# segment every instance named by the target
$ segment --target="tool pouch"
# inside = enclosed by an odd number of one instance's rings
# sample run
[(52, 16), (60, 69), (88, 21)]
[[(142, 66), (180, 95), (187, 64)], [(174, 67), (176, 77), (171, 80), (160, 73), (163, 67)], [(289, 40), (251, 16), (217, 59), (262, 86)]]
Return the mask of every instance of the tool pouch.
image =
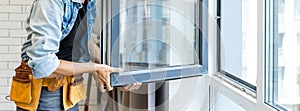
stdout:
[(79, 102), (81, 100), (86, 96), (84, 84), (83, 80), (84, 80), (82, 76), (78, 75), (80, 76), (76, 76), (72, 77), (72, 78), (69, 85), (69, 98), (72, 103), (75, 104)]
[(15, 76), (13, 76), (12, 81), (12, 83), (10, 93), (10, 99), (16, 102), (29, 104), (31, 102), (32, 98), (32, 91), (31, 93), (32, 87), (32, 73), (31, 68), (25, 63), (27, 62), (22, 61), (20, 66), (19, 67), (15, 69)]

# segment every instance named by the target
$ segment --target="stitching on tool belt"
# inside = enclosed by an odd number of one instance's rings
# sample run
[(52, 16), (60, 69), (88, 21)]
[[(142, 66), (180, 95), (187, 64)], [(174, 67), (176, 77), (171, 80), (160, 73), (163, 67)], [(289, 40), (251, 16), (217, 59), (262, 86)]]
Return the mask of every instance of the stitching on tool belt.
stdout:
[(13, 75), (13, 80), (16, 81), (23, 83), (30, 83), (30, 79), (21, 79), (14, 76)]

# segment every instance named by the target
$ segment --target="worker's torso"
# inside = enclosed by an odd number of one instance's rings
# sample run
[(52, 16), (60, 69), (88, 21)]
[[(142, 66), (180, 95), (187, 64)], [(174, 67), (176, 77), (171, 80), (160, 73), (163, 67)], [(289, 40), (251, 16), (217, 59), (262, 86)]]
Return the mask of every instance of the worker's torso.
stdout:
[[(64, 43), (60, 43), (61, 46), (61, 44), (65, 44), (71, 41), (72, 41), (75, 47), (70, 48), (70, 47), (66, 45), (60, 48), (57, 53), (58, 53), (59, 58), (67, 59), (63, 57), (64, 55), (70, 57), (70, 56), (63, 54), (67, 51), (60, 52), (60, 50), (64, 47), (69, 48), (69, 50), (73, 50), (72, 59), (68, 58), (67, 60), (70, 60), (80, 62), (88, 62), (90, 59), (88, 48), (88, 41), (91, 37), (92, 29), (93, 29), (95, 20), (97, 15), (96, 6), (95, 7), (96, 1), (94, 0), (89, 0), (85, 10), (85, 16), (81, 21), (86, 23), (86, 27), (85, 30), (76, 31), (72, 31), (76, 21), (80, 9), (84, 7), (82, 3), (82, 0), (61, 0), (61, 6), (63, 10), (61, 27), (61, 32), (62, 36), (57, 38), (59, 38)], [(28, 40), (23, 44), (21, 56), (22, 56), (22, 60), (28, 60), (30, 59), (26, 52), (26, 51), (32, 47), (34, 40), (31, 39), (31, 33), (27, 38)], [(68, 38), (71, 39), (73, 40), (68, 40), (64, 39), (71, 33), (75, 33), (75, 38)], [(80, 39), (76, 39), (76, 36), (78, 36), (80, 35), (83, 37)], [(29, 26), (30, 24), (28, 19), (28, 21), (27, 20)]]
[[(89, 56), (87, 50), (83, 50), (84, 46), (85, 48), (88, 41), (87, 34), (87, 22), (86, 18), (87, 18), (86, 14), (86, 10), (87, 8), (85, 3), (82, 8), (78, 11), (77, 17), (70, 32), (64, 39), (60, 41), (59, 52), (57, 53), (56, 54), (59, 59), (64, 60), (76, 62), (79, 62), (80, 56)], [(86, 61), (88, 61), (87, 59)]]

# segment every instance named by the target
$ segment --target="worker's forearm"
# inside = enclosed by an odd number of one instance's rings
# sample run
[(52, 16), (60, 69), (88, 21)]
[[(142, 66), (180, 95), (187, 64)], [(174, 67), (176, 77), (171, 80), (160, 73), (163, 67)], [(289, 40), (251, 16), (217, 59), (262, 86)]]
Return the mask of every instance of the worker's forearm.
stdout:
[(112, 88), (110, 85), (110, 74), (113, 72), (119, 72), (122, 70), (120, 69), (111, 67), (107, 65), (94, 63), (81, 63), (71, 62), (63, 60), (60, 60), (60, 64), (58, 68), (50, 75), (46, 78), (54, 78), (58, 77), (67, 76), (78, 75), (84, 73), (90, 73), (94, 74), (95, 80), (98, 81), (99, 85), (103, 90), (104, 84), (107, 86), (107, 90), (112, 90)]
[(95, 62), (96, 63), (100, 63), (100, 54), (99, 47), (93, 41), (89, 41), (89, 48), (91, 55), (91, 59), (94, 63), (81, 63), (73, 62), (62, 60), (60, 60), (60, 64), (58, 68), (50, 75), (46, 78), (53, 78), (63, 76), (69, 76), (76, 75), (84, 73), (91, 73), (95, 72)]
[(100, 50), (96, 43), (95, 42), (90, 40), (89, 43), (89, 49), (91, 56), (91, 60), (96, 63), (100, 63)]
[(69, 76), (76, 75), (84, 73), (90, 73), (95, 72), (95, 67), (94, 63), (81, 63), (73, 62), (62, 60), (60, 60), (60, 64), (58, 68), (49, 76), (47, 77), (49, 78), (53, 78), (63, 76)]

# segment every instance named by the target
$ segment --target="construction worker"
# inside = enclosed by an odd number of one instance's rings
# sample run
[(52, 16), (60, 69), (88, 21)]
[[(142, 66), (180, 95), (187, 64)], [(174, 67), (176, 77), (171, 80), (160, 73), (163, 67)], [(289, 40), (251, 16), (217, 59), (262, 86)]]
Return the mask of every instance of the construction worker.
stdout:
[[(111, 67), (103, 64), (99, 64), (100, 57), (99, 53), (99, 49), (96, 44), (90, 41), (91, 36), (91, 32), (93, 28), (96, 15), (96, 0), (34, 0), (30, 14), (27, 21), (27, 27), (26, 29), (28, 33), (27, 40), (23, 45), (21, 54), (22, 60), (21, 66), (16, 69), (16, 75), (13, 79), (10, 97), (16, 103), (17, 111), (37, 110), (50, 111), (61, 111), (65, 110), (70, 111), (78, 111), (78, 102), (85, 97), (85, 93), (82, 74), (93, 74), (101, 92), (105, 91), (104, 85), (106, 86), (106, 90), (110, 91), (113, 89), (110, 85), (110, 74), (113, 72), (120, 72), (120, 69)], [(137, 83), (124, 87), (125, 90), (134, 90), (140, 87), (141, 83)]]

